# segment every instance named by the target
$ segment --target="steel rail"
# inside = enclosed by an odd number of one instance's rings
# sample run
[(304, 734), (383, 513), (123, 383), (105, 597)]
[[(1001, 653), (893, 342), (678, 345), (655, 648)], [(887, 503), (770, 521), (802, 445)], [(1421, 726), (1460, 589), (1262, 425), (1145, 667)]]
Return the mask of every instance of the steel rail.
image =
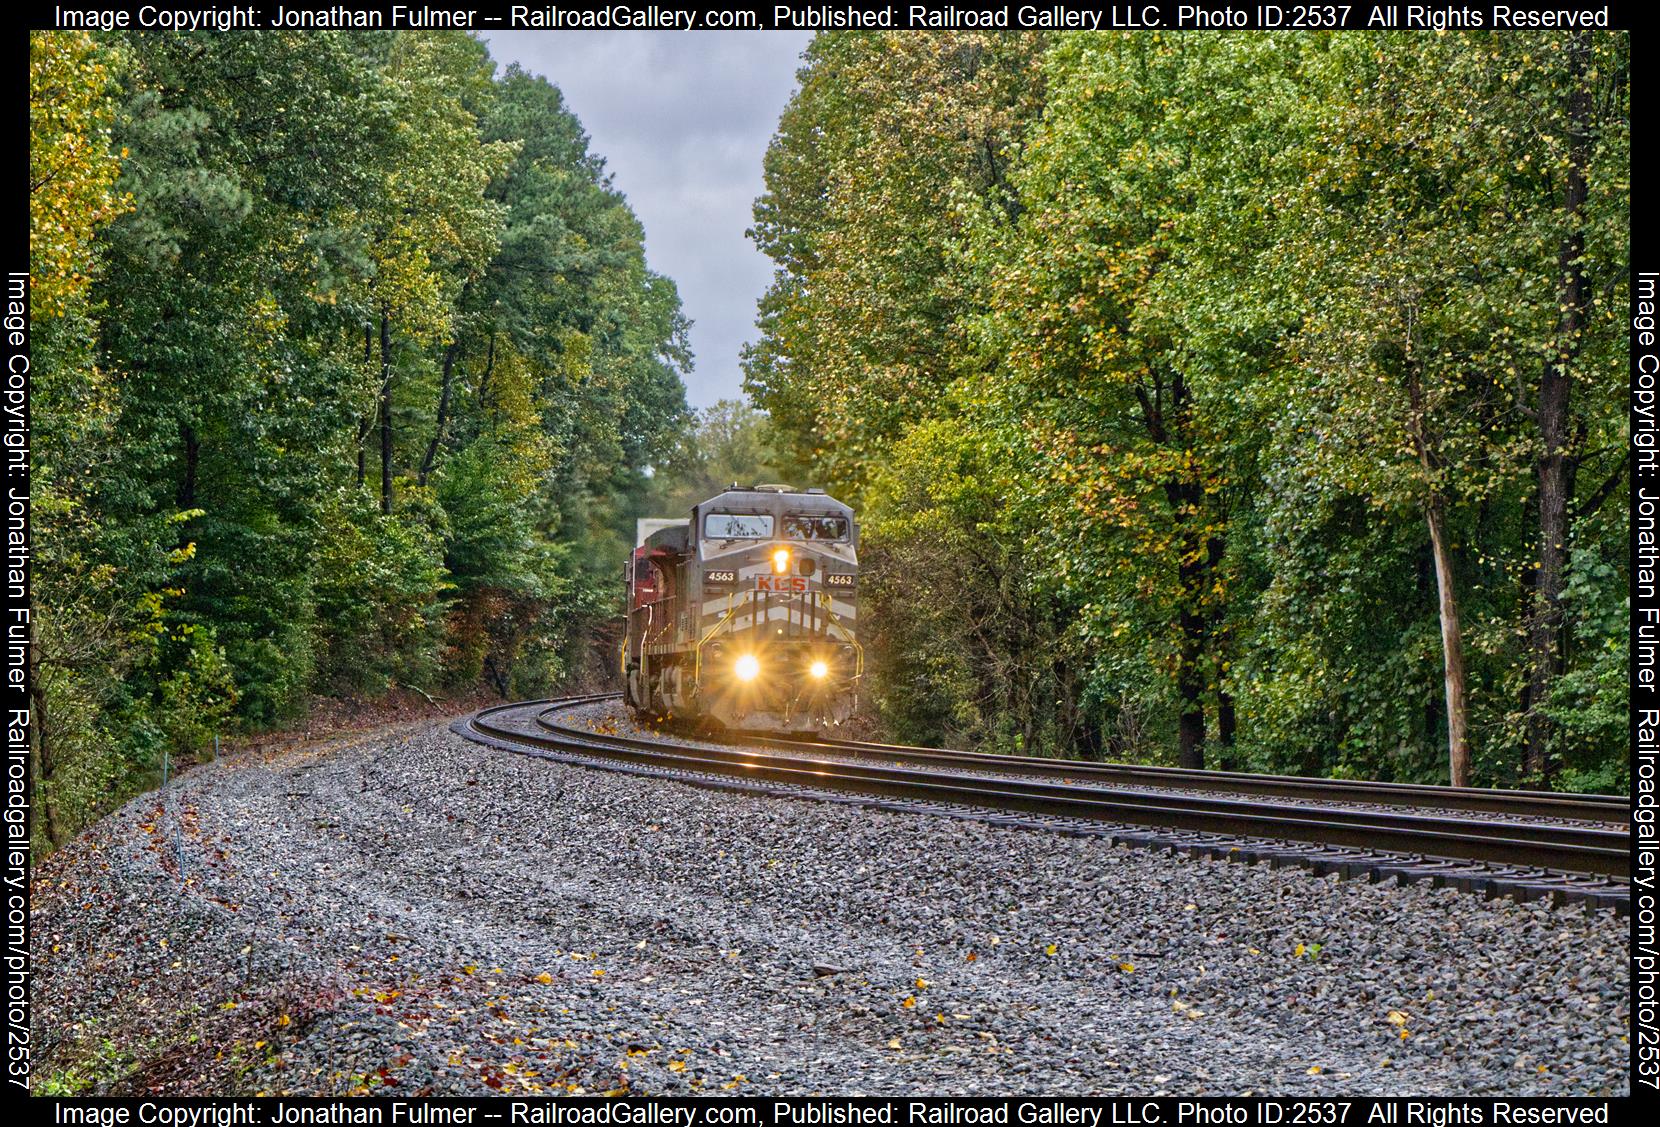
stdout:
[(1349, 801), (1377, 804), (1465, 810), (1516, 816), (1535, 816), (1577, 821), (1625, 823), (1632, 813), (1629, 798), (1622, 796), (1352, 780), (1049, 758), (951, 750), (848, 740), (743, 734), (722, 738), (730, 742), (797, 749), (814, 749), (856, 756), (1106, 784), (1126, 783), (1334, 802)]
[[(914, 801), (944, 802), (991, 810), (1260, 838), (1269, 838), (1629, 878), (1630, 838), (1628, 830), (1473, 818), (1467, 816), (1280, 804), (1207, 795), (1141, 791), (1022, 778), (977, 776), (949, 770), (817, 758), (799, 750), (779, 755), (743, 751), (729, 746), (689, 745), (577, 730), (550, 720), (550, 712), (608, 698), (598, 696), (497, 706), (474, 715), (472, 725), (484, 735), (521, 744), (654, 766)], [(534, 709), (538, 731), (499, 725), (492, 719), (505, 711)]]
[[(1628, 796), (1352, 780), (1048, 758), (836, 739), (745, 734), (711, 738), (727, 743), (798, 749), (817, 749), (863, 758), (914, 763), (1114, 785), (1125, 784), (1305, 799), (1327, 803), (1348, 802), (1464, 810), (1515, 816), (1546, 817), (1574, 821), (1628, 823), (1632, 813)], [(607, 699), (606, 695), (595, 695), (589, 702)]]

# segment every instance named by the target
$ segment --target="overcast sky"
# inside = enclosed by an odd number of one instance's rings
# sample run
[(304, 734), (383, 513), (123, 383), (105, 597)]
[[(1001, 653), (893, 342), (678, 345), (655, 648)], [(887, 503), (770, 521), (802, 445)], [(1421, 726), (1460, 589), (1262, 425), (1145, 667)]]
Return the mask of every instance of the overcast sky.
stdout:
[(496, 32), (485, 37), (501, 66), (515, 62), (557, 84), (645, 228), (649, 266), (675, 280), (691, 329), (695, 368), (687, 378), (688, 400), (694, 407), (741, 396), (740, 347), (755, 336), (756, 302), (771, 280), (771, 264), (743, 234), (752, 221), (752, 202), (762, 189), (762, 156), (795, 84), (795, 73), (811, 32)]

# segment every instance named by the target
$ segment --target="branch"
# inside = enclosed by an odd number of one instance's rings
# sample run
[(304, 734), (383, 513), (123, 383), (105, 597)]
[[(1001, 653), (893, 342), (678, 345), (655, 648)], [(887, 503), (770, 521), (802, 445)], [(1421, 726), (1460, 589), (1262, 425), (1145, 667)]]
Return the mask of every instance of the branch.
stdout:
[(1575, 519), (1588, 518), (1596, 512), (1612, 493), (1624, 475), (1630, 460), (1630, 451), (1627, 450), (1608, 478), (1597, 488), (1584, 504), (1575, 506)]

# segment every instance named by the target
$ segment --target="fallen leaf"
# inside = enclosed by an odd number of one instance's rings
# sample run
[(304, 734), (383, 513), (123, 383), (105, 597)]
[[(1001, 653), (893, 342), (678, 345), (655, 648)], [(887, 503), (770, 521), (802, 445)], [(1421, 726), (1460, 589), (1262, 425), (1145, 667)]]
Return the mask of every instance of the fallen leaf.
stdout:
[(542, 972), (536, 976), (536, 981), (542, 984), (547, 985), (552, 983), (553, 979), (551, 974), (547, 972)]

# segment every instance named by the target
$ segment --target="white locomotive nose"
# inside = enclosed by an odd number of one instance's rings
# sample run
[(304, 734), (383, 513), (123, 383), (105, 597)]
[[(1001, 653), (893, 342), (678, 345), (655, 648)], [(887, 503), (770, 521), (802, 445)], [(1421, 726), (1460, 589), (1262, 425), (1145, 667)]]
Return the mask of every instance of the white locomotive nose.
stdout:
[(783, 485), (733, 486), (693, 507), (689, 519), (642, 519), (627, 575), (628, 625), (621, 660), (627, 703), (640, 715), (710, 723), (733, 730), (809, 732), (844, 722), (854, 711), (863, 674), (862, 649), (856, 639), (857, 530), (851, 509), (819, 489), (801, 491)]

